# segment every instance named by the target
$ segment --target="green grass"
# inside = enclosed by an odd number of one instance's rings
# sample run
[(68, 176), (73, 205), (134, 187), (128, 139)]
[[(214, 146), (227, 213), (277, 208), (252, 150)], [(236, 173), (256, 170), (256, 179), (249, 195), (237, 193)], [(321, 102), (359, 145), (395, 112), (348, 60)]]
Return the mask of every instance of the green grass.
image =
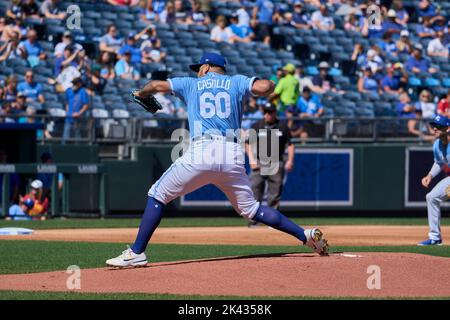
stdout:
[(372, 298), (350, 297), (264, 297), (218, 296), (181, 295), (161, 294), (124, 293), (88, 293), (66, 292), (41, 292), (19, 291), (0, 291), (0, 300), (79, 300), (205, 300), (203, 299), (212, 300), (345, 300), (349, 299), (354, 300), (383, 300), (387, 299), (404, 300), (426, 299), (439, 300), (448, 300), (450, 297), (412, 298), (401, 298), (397, 297), (393, 298)]
[[(56, 218), (45, 221), (12, 221), (0, 220), (0, 228), (5, 227), (21, 227), (35, 229), (53, 229), (76, 228), (117, 228), (138, 227), (141, 219), (66, 219)], [(293, 221), (300, 225), (361, 225), (428, 225), (427, 218), (357, 218), (340, 217), (336, 218), (294, 218)], [(238, 217), (231, 217), (229, 218), (166, 218), (162, 220), (160, 227), (201, 227), (214, 226), (218, 227), (223, 226), (247, 226), (247, 221)], [(450, 218), (442, 218), (441, 225), (450, 225)]]
[[(15, 274), (60, 270), (64, 270), (71, 265), (77, 265), (82, 268), (104, 267), (104, 261), (120, 253), (124, 248), (124, 244), (110, 243), (67, 242), (45, 241), (0, 241), (0, 274)], [(300, 252), (312, 252), (308, 248), (301, 246), (246, 246), (232, 245), (187, 245), (165, 244), (151, 244), (147, 252), (151, 262), (160, 262), (207, 258), (269, 254), (278, 254)], [(355, 247), (339, 246), (332, 248), (331, 252), (406, 252), (427, 254), (435, 256), (450, 257), (450, 246), (419, 247), (415, 246), (391, 246)]]

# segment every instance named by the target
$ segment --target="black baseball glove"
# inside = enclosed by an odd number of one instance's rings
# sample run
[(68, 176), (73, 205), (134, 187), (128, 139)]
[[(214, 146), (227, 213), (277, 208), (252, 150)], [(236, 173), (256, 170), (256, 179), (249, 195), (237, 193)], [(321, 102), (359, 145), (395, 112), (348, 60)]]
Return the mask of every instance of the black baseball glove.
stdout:
[(136, 103), (138, 104), (147, 111), (153, 114), (157, 112), (158, 110), (162, 110), (163, 109), (161, 105), (153, 95), (148, 95), (144, 97), (139, 96), (139, 97), (134, 94), (138, 91), (137, 89), (132, 91), (130, 95), (131, 97), (131, 101)]

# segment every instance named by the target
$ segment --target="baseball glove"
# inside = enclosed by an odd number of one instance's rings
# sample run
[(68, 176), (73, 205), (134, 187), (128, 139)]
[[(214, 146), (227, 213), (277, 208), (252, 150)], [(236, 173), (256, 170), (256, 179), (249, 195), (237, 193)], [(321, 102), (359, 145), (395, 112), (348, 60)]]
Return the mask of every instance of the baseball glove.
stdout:
[(149, 95), (144, 97), (137, 96), (134, 94), (138, 91), (137, 89), (132, 91), (130, 95), (131, 97), (131, 101), (136, 103), (138, 104), (148, 112), (152, 113), (153, 114), (157, 112), (158, 110), (162, 110), (162, 106), (161, 105), (153, 95)]

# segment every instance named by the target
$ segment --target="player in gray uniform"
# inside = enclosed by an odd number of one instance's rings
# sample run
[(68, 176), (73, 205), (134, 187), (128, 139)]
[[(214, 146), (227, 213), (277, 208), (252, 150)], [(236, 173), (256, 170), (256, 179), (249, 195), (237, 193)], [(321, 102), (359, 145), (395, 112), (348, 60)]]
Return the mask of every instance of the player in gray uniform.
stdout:
[[(450, 198), (450, 177), (446, 177), (437, 184), (426, 196), (429, 227), (429, 239), (419, 243), (418, 246), (433, 245), (442, 245), (442, 240), (440, 226), (441, 213), (440, 210), (440, 203)], [(450, 152), (448, 135), (450, 131), (450, 119), (440, 115), (438, 115), (430, 124), (434, 129), (437, 139), (433, 145), (434, 163), (429, 173), (422, 180), (422, 185), (426, 188), (428, 188), (431, 181), (435, 177), (441, 172), (442, 166), (450, 164)]]

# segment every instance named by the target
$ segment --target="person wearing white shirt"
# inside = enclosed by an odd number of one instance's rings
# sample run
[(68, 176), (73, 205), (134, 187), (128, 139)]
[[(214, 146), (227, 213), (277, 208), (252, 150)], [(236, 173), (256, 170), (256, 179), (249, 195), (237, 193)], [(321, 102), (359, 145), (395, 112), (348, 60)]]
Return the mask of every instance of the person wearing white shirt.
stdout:
[(233, 36), (233, 34), (230, 28), (226, 26), (226, 18), (223, 16), (218, 16), (216, 20), (216, 25), (211, 31), (211, 40), (215, 41), (216, 42), (229, 42), (230, 40)]
[(430, 56), (442, 57), (447, 58), (449, 57), (449, 52), (448, 45), (445, 40), (445, 36), (444, 32), (441, 30), (436, 32), (436, 38), (435, 38), (429, 42), (427, 49), (427, 54)]

